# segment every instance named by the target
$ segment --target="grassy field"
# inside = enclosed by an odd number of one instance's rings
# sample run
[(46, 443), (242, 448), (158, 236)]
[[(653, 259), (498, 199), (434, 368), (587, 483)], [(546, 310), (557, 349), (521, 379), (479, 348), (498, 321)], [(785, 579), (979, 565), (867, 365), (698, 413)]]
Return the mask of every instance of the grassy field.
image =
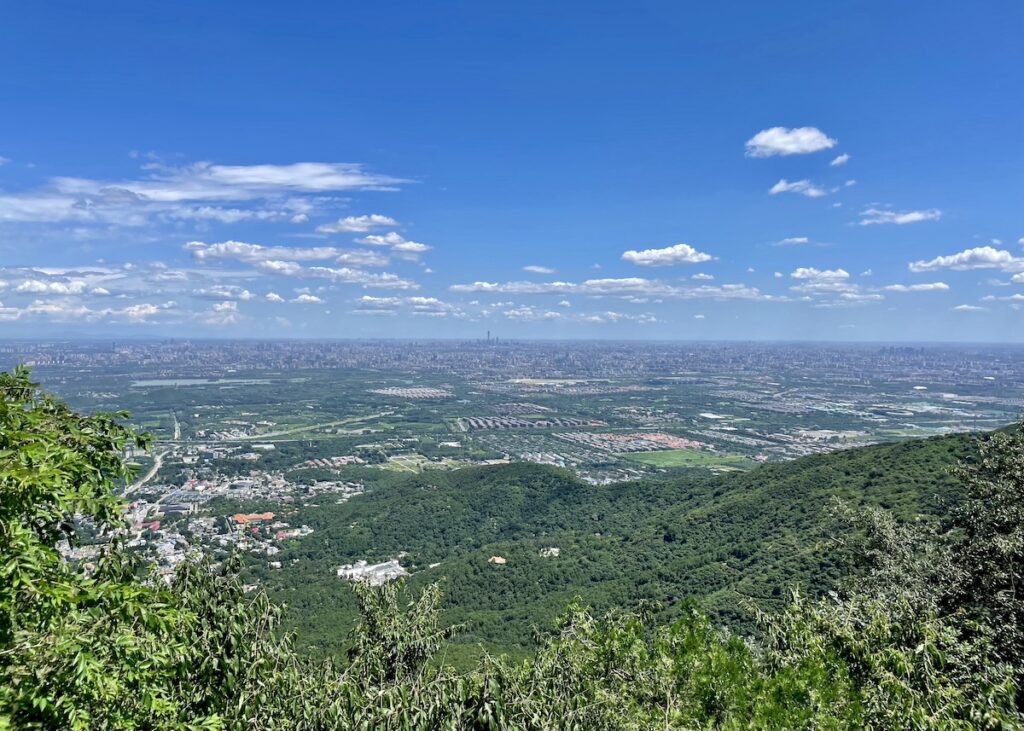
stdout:
[(750, 460), (740, 455), (720, 454), (694, 449), (670, 450), (632, 453), (619, 455), (623, 458), (662, 468), (687, 467), (728, 468), (747, 468), (752, 467), (754, 463)]

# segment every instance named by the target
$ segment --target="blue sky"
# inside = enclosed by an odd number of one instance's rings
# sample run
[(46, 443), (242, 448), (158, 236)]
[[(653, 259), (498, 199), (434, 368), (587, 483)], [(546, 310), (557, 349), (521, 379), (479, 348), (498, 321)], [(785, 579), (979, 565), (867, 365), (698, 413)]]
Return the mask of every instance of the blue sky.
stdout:
[(24, 3), (6, 14), (0, 31), (0, 336), (480, 337), (586, 338), (1024, 341), (1024, 4), (939, 2), (614, 3), (300, 2), (287, 3)]

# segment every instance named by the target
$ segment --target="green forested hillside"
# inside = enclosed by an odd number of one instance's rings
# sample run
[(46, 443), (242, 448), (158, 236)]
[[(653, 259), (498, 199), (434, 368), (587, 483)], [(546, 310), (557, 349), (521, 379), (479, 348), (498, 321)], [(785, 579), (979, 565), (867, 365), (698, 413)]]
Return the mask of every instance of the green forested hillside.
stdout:
[[(336, 566), (358, 559), (385, 560), (406, 551), (402, 562), (413, 572), (410, 588), (441, 580), (445, 593), (446, 621), (465, 624), (457, 642), (513, 652), (532, 647), (532, 628), (546, 626), (576, 595), (595, 608), (632, 607), (644, 600), (656, 601), (664, 618), (675, 616), (691, 597), (717, 620), (745, 632), (752, 619), (744, 600), (753, 600), (761, 607), (779, 607), (794, 585), (820, 591), (842, 576), (843, 568), (828, 547), (830, 503), (837, 497), (850, 503), (881, 506), (906, 519), (934, 519), (958, 501), (959, 489), (947, 470), (972, 450), (972, 436), (952, 436), (844, 451), (712, 477), (627, 483), (604, 487), (587, 486), (560, 469), (521, 464), (421, 474), (375, 490), (342, 506), (322, 505), (300, 515), (317, 532), (288, 546), (278, 558), (299, 561), (284, 572), (267, 572), (260, 563), (251, 568), (287, 606), (301, 641), (333, 652), (356, 618), (356, 606), (348, 586), (333, 577)], [(560, 556), (541, 556), (542, 548), (560, 548)], [(508, 559), (502, 566), (487, 563), (492, 554)]]
[[(956, 490), (944, 478), (920, 479), (918, 465), (962, 449), (964, 439), (821, 458), (782, 468), (769, 483), (758, 477), (694, 484), (634, 485), (595, 492), (549, 470), (509, 468), (406, 483), (371, 498), (395, 509), (391, 521), (374, 518), (369, 500), (321, 525), (320, 548), (295, 566), (317, 566), (316, 551), (340, 547), (337, 521), (346, 519), (352, 542), (374, 538), (415, 543), (414, 563), (445, 545), (452, 598), (449, 615), (475, 609), (476, 631), (493, 630), (498, 599), (524, 614), (571, 572), (598, 604), (621, 592), (624, 606), (598, 615), (579, 602), (569, 603), (526, 659), (487, 657), (452, 668), (451, 634), (441, 615), (442, 591), (435, 582), (405, 598), (409, 585), (352, 586), (359, 613), (345, 652), (334, 661), (295, 651), (291, 635), (280, 631), (281, 612), (261, 590), (244, 586), (236, 559), (186, 559), (166, 584), (123, 549), (124, 505), (115, 488), (133, 472), (119, 457), (127, 445), (147, 446), (116, 414), (81, 415), (40, 391), (21, 367), (0, 379), (0, 730), (321, 731), (348, 729), (423, 731), (715, 729), (1018, 729), (1024, 727), (1024, 599), (1024, 427), (977, 441), (969, 463), (955, 469)], [(674, 603), (675, 622), (629, 609), (639, 595), (684, 591), (688, 575), (696, 588), (739, 591), (744, 571), (785, 552), (759, 549), (751, 536), (761, 530), (768, 542), (802, 548), (818, 535), (824, 499), (836, 491), (859, 500), (892, 502), (892, 510), (863, 506), (845, 511), (846, 554), (857, 568), (821, 600), (793, 595), (774, 610), (757, 610), (758, 635), (750, 641), (719, 629), (703, 612)], [(93, 562), (68, 561), (57, 548), (79, 543), (74, 521), (86, 517), (110, 540)], [(289, 592), (307, 601), (307, 623), (317, 610), (339, 643), (344, 607), (329, 615), (312, 582)], [(946, 494), (955, 504), (943, 526), (897, 518), (932, 508)], [(776, 572), (797, 578), (814, 554), (799, 549)], [(567, 545), (565, 566), (530, 551), (555, 539)], [(482, 565), (480, 553), (496, 547), (508, 553), (507, 566)], [(724, 583), (707, 582), (709, 567), (737, 568)], [(899, 482), (878, 467), (889, 464), (905, 470)], [(730, 535), (741, 543), (737, 554), (718, 541)], [(433, 574), (416, 566), (414, 586)], [(477, 592), (471, 605), (459, 580)], [(508, 519), (496, 510), (508, 501)], [(472, 499), (456, 499), (477, 486)]]

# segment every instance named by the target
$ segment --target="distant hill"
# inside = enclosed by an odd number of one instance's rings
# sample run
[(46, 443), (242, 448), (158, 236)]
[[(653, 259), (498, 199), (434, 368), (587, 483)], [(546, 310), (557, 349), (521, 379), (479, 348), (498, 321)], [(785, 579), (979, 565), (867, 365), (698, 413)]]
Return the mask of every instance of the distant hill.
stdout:
[[(823, 544), (829, 526), (828, 506), (833, 497), (890, 508), (905, 519), (934, 520), (959, 500), (959, 488), (946, 472), (957, 460), (970, 454), (974, 436), (959, 435), (860, 448), (763, 466), (749, 472), (661, 481), (653, 479), (598, 488), (578, 481), (569, 472), (527, 463), (421, 474), (340, 505), (325, 505), (305, 510), (300, 518), (317, 532), (286, 547), (277, 559), (299, 561), (282, 572), (268, 572), (263, 561), (251, 568), (289, 608), (301, 642), (329, 653), (339, 648), (356, 615), (351, 592), (334, 574), (337, 565), (359, 559), (382, 561), (404, 552), (412, 589), (433, 581), (442, 581), (448, 622), (467, 624), (458, 641), (469, 647), (482, 643), (490, 649), (515, 653), (529, 648), (533, 626), (543, 629), (577, 595), (596, 608), (632, 607), (645, 600), (658, 602), (667, 618), (691, 598), (719, 620), (741, 630), (750, 627), (744, 598), (764, 607), (777, 606), (793, 585), (823, 591), (844, 572)], [(487, 562), (492, 555), (507, 559), (503, 566)]]

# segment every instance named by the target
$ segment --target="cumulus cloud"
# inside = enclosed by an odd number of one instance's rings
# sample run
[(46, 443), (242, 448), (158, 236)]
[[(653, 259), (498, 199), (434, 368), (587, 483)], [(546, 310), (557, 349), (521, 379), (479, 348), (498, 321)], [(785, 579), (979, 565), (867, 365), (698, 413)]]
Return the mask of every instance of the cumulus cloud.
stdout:
[(341, 218), (332, 223), (323, 224), (317, 227), (316, 231), (322, 233), (335, 233), (348, 232), (365, 233), (377, 228), (399, 226), (398, 222), (390, 217), (378, 214), (368, 214), (370, 215), (350, 216)]
[(803, 236), (798, 237), (786, 237), (774, 243), (777, 246), (805, 245), (810, 243), (809, 237)]
[(669, 266), (683, 264), (691, 264), (707, 262), (713, 259), (711, 255), (699, 251), (687, 244), (681, 243), (663, 248), (640, 250), (628, 250), (621, 255), (622, 260), (641, 266)]
[(1014, 257), (1010, 252), (989, 246), (983, 246), (967, 249), (955, 254), (936, 257), (930, 260), (921, 260), (909, 263), (909, 269), (913, 272), (924, 272), (947, 268), (957, 270), (966, 270), (992, 268), (1002, 269), (1006, 271), (1016, 271), (1024, 268), (1024, 257)]
[(528, 265), (523, 267), (523, 271), (539, 274), (549, 275), (557, 273), (557, 270), (550, 267), (538, 265)]
[(787, 128), (779, 126), (762, 130), (746, 142), (746, 156), (760, 158), (812, 153), (831, 148), (837, 144), (837, 140), (830, 138), (816, 127)]
[(932, 209), (900, 211), (870, 207), (860, 213), (861, 219), (858, 224), (863, 226), (888, 224), (903, 225), (920, 222), (940, 219), (943, 213), (938, 209)]
[(319, 297), (318, 296), (306, 293), (302, 293), (291, 300), (291, 303), (298, 304), (323, 304), (324, 300)]
[(797, 193), (812, 198), (822, 197), (827, 195), (827, 191), (806, 179), (790, 182), (783, 178), (778, 181), (769, 191), (769, 194), (774, 195), (782, 193)]
[(274, 292), (268, 292), (264, 297), (265, 301), (276, 303), (281, 303), (285, 302), (285, 298), (278, 294)]
[(984, 307), (967, 304), (962, 304), (951, 308), (955, 311), (968, 312), (974, 312), (987, 310)]
[(844, 153), (834, 158), (830, 163), (830, 167), (839, 167), (844, 165), (851, 159), (851, 155)]

